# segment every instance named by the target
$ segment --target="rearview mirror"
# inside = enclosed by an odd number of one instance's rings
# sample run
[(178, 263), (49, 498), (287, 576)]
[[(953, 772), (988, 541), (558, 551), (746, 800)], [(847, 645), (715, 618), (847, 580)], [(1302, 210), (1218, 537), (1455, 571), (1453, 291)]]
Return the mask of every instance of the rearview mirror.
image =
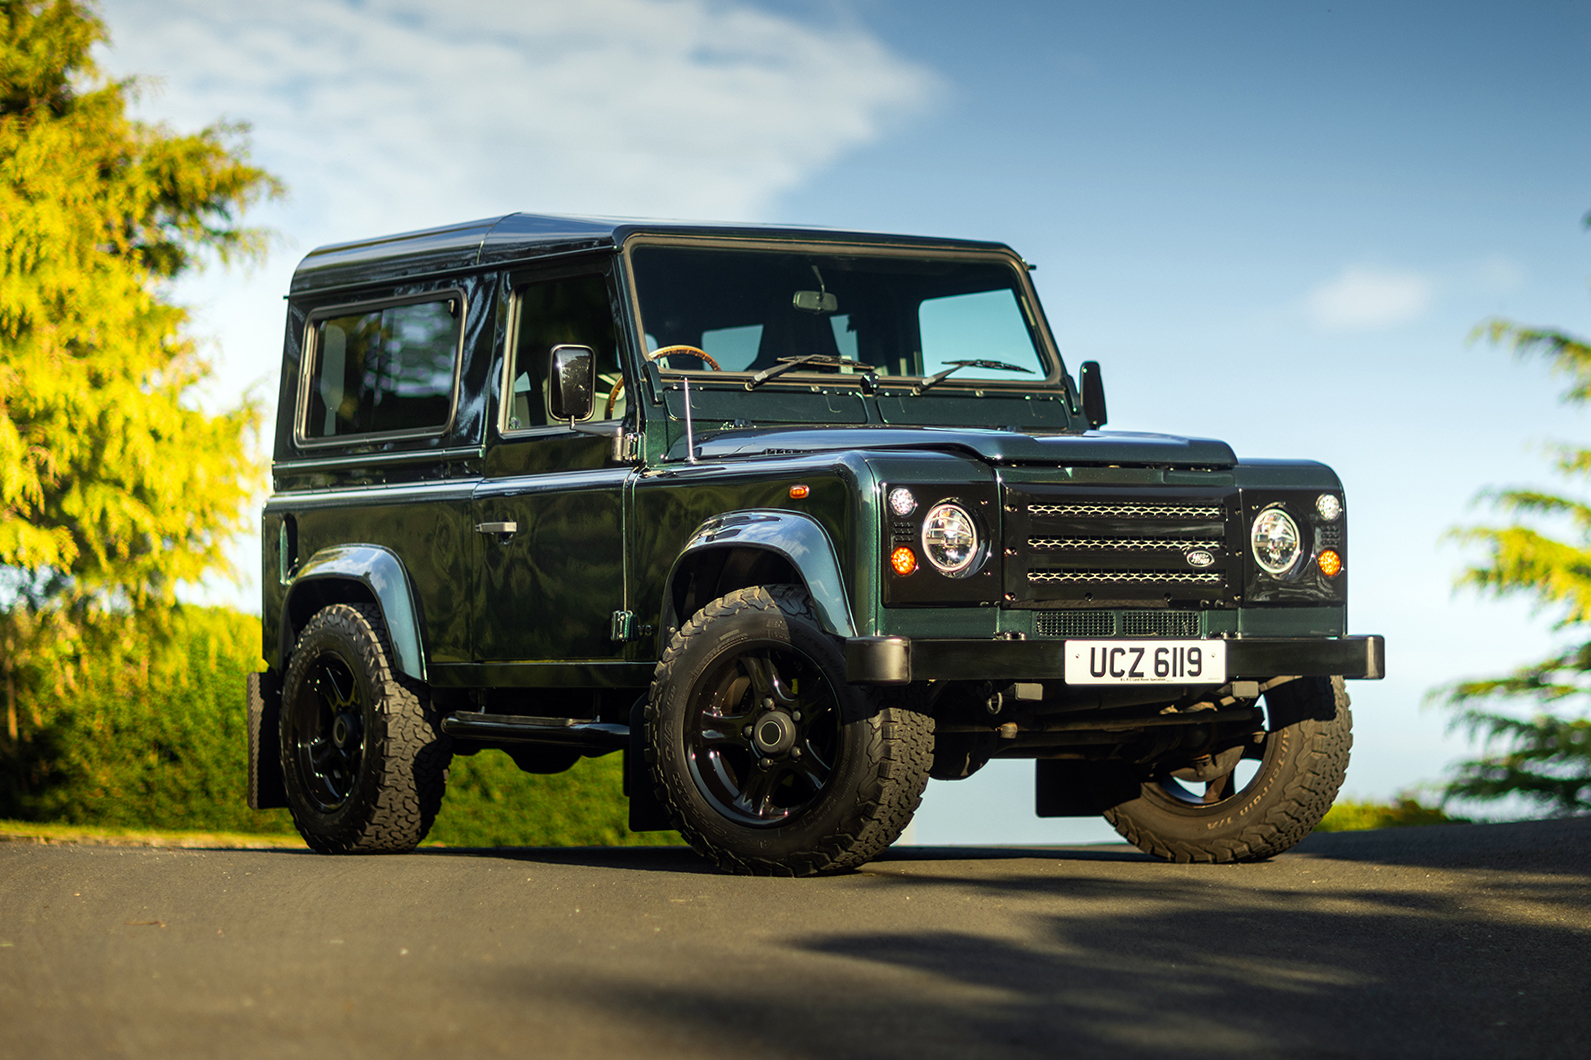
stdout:
[(792, 304), (796, 309), (813, 313), (835, 313), (838, 308), (838, 300), (834, 294), (824, 291), (801, 290), (794, 293)]
[(571, 422), (587, 419), (592, 414), (594, 401), (595, 351), (585, 345), (561, 345), (551, 348), (548, 374), (550, 409), (553, 418)]
[(1098, 362), (1089, 361), (1081, 363), (1079, 380), (1084, 418), (1091, 429), (1096, 429), (1107, 423), (1107, 412), (1105, 395), (1100, 368)]

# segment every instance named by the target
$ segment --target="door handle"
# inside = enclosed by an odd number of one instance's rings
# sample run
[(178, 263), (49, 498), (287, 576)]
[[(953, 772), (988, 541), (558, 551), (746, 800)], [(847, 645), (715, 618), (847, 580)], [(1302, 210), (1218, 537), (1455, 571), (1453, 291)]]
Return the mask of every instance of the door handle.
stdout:
[(477, 532), (486, 534), (510, 535), (517, 532), (517, 522), (511, 521), (504, 521), (500, 522), (486, 522), (478, 523), (475, 528)]

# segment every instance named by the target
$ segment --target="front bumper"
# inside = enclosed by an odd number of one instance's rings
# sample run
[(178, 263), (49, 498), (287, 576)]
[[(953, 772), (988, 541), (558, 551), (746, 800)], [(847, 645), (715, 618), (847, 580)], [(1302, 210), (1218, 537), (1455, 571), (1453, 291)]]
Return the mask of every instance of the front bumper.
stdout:
[[(903, 684), (915, 681), (946, 680), (1035, 681), (1063, 679), (1066, 640), (914, 639), (903, 637), (858, 637), (845, 642), (846, 680), (866, 684)], [(1384, 638), (1378, 635), (1329, 638), (1235, 638), (1227, 640), (1227, 679), (1267, 679), (1278, 676), (1340, 676), (1353, 679), (1381, 679), (1384, 675)]]

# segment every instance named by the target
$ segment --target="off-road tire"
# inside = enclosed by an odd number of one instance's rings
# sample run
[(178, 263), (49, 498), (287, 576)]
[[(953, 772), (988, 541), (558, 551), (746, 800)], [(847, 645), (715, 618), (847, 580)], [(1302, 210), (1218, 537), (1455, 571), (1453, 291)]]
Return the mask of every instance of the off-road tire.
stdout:
[[(422, 686), (396, 670), (388, 635), (378, 610), (371, 605), (336, 604), (317, 612), (300, 634), (286, 672), (283, 686), (280, 736), (282, 771), (293, 821), (308, 845), (320, 854), (401, 853), (413, 850), (429, 831), (442, 802), (453, 741), (440, 730), (440, 720)], [(303, 741), (318, 724), (308, 717), (321, 707), (313, 683), (318, 673), (345, 665), (355, 684), (356, 704), (362, 739), (346, 756), (357, 760), (340, 801), (314, 769)]]
[[(805, 590), (792, 584), (744, 588), (710, 602), (673, 636), (657, 666), (644, 712), (647, 759), (657, 796), (675, 826), (696, 851), (727, 872), (746, 875), (807, 876), (845, 871), (878, 855), (899, 837), (919, 805), (933, 760), (933, 719), (845, 681), (840, 644), (821, 628)], [(693, 717), (706, 717), (707, 682), (742, 659), (768, 651), (782, 653), (771, 658), (801, 657), (822, 672), (837, 703), (837, 755), (828, 779), (806, 805), (783, 822), (747, 825), (715, 807), (724, 804), (694, 776), (689, 741)]]
[(1352, 744), (1350, 702), (1341, 677), (1300, 678), (1265, 692), (1269, 728), (1259, 771), (1237, 793), (1207, 805), (1189, 805), (1171, 796), (1157, 778), (1143, 782), (1139, 796), (1107, 810), (1104, 816), (1122, 836), (1149, 854), (1174, 862), (1230, 863), (1260, 860), (1284, 852), (1307, 836), (1329, 809), (1344, 780)]

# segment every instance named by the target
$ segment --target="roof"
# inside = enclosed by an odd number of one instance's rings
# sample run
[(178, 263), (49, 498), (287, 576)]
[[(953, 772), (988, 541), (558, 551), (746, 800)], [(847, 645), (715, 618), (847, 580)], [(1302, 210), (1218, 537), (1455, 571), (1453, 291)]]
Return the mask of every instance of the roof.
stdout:
[(294, 293), (520, 261), (557, 253), (616, 248), (633, 235), (647, 234), (832, 241), (895, 246), (952, 247), (965, 249), (1008, 250), (1002, 243), (898, 235), (808, 227), (616, 219), (513, 213), (497, 217), (319, 247), (308, 254), (295, 272), (290, 289)]

